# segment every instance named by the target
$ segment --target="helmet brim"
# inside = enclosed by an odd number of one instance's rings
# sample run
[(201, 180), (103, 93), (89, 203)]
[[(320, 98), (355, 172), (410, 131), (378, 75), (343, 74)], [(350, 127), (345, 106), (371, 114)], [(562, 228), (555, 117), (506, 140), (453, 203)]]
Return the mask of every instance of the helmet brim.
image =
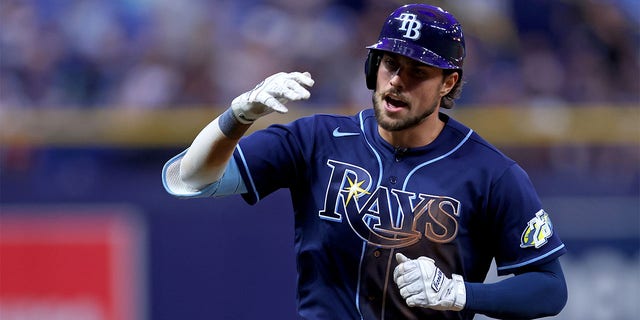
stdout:
[(460, 67), (453, 64), (437, 54), (423, 47), (416, 45), (411, 42), (399, 39), (389, 38), (382, 38), (376, 43), (365, 48), (372, 50), (377, 50), (395, 53), (437, 68), (444, 69), (461, 69)]

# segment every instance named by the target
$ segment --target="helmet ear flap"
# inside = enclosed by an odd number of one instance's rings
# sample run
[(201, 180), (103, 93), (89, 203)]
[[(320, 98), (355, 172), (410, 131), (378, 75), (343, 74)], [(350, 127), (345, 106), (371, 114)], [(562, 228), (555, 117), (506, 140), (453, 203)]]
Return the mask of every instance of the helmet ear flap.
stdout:
[(367, 88), (371, 90), (375, 90), (376, 86), (377, 78), (377, 73), (381, 58), (382, 54), (376, 50), (370, 50), (368, 54), (367, 58), (365, 62), (365, 76)]

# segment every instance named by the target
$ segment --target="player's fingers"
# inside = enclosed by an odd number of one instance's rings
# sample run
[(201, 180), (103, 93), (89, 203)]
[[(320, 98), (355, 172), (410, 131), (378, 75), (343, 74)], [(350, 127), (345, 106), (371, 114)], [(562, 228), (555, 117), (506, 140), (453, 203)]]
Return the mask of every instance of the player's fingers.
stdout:
[(394, 270), (393, 275), (394, 282), (398, 285), (400, 285), (399, 281), (400, 275), (401, 277), (401, 272), (399, 270), (397, 266)]
[(310, 92), (300, 84), (294, 81), (289, 80), (285, 83), (286, 87), (281, 93), (281, 95), (288, 99), (293, 101), (298, 100), (308, 99), (310, 96)]
[[(402, 272), (394, 273), (394, 280), (400, 289), (401, 288), (412, 283), (416, 282), (420, 282), (422, 276), (419, 268), (410, 266)], [(403, 264), (404, 265), (411, 264), (411, 262)]]
[(311, 87), (313, 86), (315, 82), (311, 77), (310, 73), (308, 72), (302, 72), (304, 73), (298, 72), (290, 72), (288, 76), (292, 79), (296, 81), (298, 83), (306, 87)]
[(411, 260), (403, 254), (399, 252), (395, 254), (396, 261), (400, 264), (406, 262)]
[(401, 263), (394, 268), (393, 277), (396, 282), (398, 281), (398, 278), (402, 276), (406, 272), (405, 269), (405, 265)]
[(400, 292), (403, 297), (408, 297), (412, 295), (416, 295), (419, 294), (424, 291), (424, 283), (421, 281), (417, 282), (413, 282), (401, 288), (400, 287)]
[(408, 296), (405, 300), (408, 306), (413, 307), (417, 306), (421, 306), (426, 303), (427, 303), (426, 294), (424, 293), (418, 293), (420, 294), (412, 295)]
[(279, 113), (284, 113), (288, 112), (288, 110), (284, 105), (274, 97), (264, 92), (260, 92), (262, 93), (256, 99), (269, 108)]
[(393, 275), (395, 281), (398, 282), (398, 279), (403, 276), (418, 268), (413, 261), (409, 260), (409, 261), (402, 263), (401, 263), (395, 267)]
[(435, 261), (433, 259), (423, 256), (422, 256), (417, 259), (418, 260), (428, 262), (430, 264), (434, 264), (435, 266)]
[(406, 299), (411, 296), (411, 294), (407, 289), (403, 287), (402, 289), (401, 287), (399, 291), (401, 296), (405, 299)]
[(284, 104), (290, 101), (294, 101), (308, 99), (311, 95), (309, 91), (304, 87), (293, 79), (285, 78), (281, 78), (267, 85), (266, 84), (264, 89), (253, 90), (255, 91), (264, 91), (268, 94), (276, 98), (280, 103)]
[(399, 272), (403, 274), (407, 274), (414, 271), (415, 270), (419, 270), (419, 263), (415, 260), (410, 260), (408, 261), (400, 264), (395, 268), (399, 270)]

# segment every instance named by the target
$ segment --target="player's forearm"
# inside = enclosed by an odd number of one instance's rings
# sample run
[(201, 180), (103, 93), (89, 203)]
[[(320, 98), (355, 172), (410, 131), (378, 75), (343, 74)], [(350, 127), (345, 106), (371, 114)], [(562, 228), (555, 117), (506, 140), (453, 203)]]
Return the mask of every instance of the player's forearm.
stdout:
[(555, 315), (561, 311), (567, 300), (567, 288), (559, 261), (555, 260), (542, 266), (540, 270), (520, 274), (493, 284), (471, 283), (466, 283), (467, 291), (467, 303), (466, 308), (475, 312), (484, 314), (491, 317), (506, 318), (531, 319)]
[(240, 138), (249, 128), (250, 124), (243, 124), (236, 121), (229, 109), (210, 123), (197, 135), (181, 161), (180, 168), (180, 176), (182, 181), (196, 188), (200, 188), (216, 181), (221, 177), (229, 160), (231, 159), (235, 148)]
[(199, 189), (216, 181), (221, 177), (230, 158), (239, 140), (255, 120), (274, 111), (284, 113), (289, 110), (283, 104), (289, 101), (304, 100), (310, 98), (310, 93), (307, 89), (313, 86), (314, 82), (309, 73), (294, 72), (288, 73), (280, 72), (267, 78), (251, 90), (240, 95), (231, 102), (230, 108), (204, 128), (197, 136), (181, 161), (180, 168), (180, 179), (185, 183), (194, 188)]

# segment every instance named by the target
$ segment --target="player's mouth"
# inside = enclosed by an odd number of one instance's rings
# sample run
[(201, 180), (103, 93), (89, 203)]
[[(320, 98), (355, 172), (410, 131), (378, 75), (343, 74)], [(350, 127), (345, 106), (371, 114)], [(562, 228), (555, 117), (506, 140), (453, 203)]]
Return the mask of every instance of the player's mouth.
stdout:
[(386, 94), (383, 98), (385, 109), (389, 112), (397, 112), (403, 109), (409, 108), (409, 104), (405, 100), (400, 97), (396, 95), (390, 94)]

